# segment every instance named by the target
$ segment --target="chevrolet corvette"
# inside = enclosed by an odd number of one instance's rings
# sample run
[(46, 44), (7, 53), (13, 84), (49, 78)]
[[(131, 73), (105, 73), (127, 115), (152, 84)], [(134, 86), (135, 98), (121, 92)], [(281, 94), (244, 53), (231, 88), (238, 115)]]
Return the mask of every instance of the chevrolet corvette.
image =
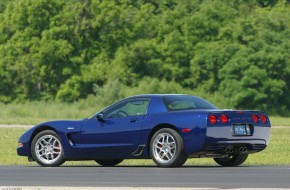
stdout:
[(213, 158), (216, 163), (222, 166), (238, 166), (244, 163), (250, 154), (256, 153), (265, 149), (269, 143), (271, 125), (268, 117), (265, 112), (246, 110), (221, 110), (202, 98), (195, 96), (175, 94), (148, 94), (129, 97), (107, 107), (88, 118), (80, 120), (51, 121), (39, 124), (26, 131), (19, 139), (17, 151), (18, 155), (28, 157), (28, 161), (36, 161), (39, 165), (49, 167), (58, 166), (69, 160), (94, 160), (102, 166), (114, 166), (120, 163), (125, 159), (152, 159), (159, 167), (181, 167), (188, 158), (201, 158), (208, 157)]

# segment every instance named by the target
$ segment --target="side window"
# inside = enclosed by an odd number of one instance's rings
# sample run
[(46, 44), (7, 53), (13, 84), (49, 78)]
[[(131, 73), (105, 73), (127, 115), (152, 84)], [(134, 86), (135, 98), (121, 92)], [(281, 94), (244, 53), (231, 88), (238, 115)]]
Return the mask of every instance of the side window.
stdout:
[(141, 99), (139, 100), (135, 100), (131, 101), (127, 107), (126, 106), (125, 112), (128, 113), (129, 116), (141, 115), (146, 114), (149, 103), (149, 100), (147, 99)]
[(147, 109), (149, 104), (149, 99), (132, 99), (134, 100), (130, 100), (126, 101), (114, 106), (115, 107), (110, 108), (104, 112), (104, 117), (107, 118), (118, 118), (130, 116), (141, 115), (146, 114)]
[(189, 110), (198, 109), (217, 109), (217, 108), (207, 101), (201, 98), (193, 96), (182, 95), (180, 96), (164, 96), (163, 99), (164, 104), (166, 107), (168, 111)]
[(169, 109), (172, 110), (179, 110), (194, 109), (196, 108), (196, 104), (195, 106), (194, 102), (186, 100), (176, 100), (178, 101), (171, 102), (168, 106)]

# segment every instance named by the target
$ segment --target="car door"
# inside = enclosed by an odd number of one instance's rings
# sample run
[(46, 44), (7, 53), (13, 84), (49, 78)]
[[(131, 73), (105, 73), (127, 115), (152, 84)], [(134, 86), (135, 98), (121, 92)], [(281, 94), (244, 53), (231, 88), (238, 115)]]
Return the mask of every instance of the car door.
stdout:
[(87, 120), (82, 128), (82, 144), (83, 148), (87, 148), (91, 154), (98, 156), (103, 155), (101, 156), (114, 155), (115, 158), (119, 153), (121, 157), (125, 155), (129, 156), (138, 148), (139, 142), (143, 120), (146, 114), (149, 103), (149, 99), (139, 98), (134, 99), (130, 99), (122, 101), (102, 111), (103, 117), (102, 121), (95, 116)]

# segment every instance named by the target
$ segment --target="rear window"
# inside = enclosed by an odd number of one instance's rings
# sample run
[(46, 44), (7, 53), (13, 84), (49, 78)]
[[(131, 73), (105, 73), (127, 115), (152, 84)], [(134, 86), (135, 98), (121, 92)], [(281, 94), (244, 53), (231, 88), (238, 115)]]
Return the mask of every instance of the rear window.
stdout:
[(173, 95), (175, 96), (165, 96), (163, 99), (165, 105), (168, 111), (190, 110), (197, 109), (217, 109), (216, 107), (207, 101), (201, 98), (194, 96), (185, 96), (187, 95), (181, 96), (177, 96)]

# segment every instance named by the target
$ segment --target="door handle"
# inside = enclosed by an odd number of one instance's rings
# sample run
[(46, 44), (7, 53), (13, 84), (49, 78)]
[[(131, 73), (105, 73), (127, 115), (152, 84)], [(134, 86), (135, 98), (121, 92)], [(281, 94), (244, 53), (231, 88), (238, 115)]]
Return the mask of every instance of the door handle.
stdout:
[(139, 121), (136, 119), (132, 119), (131, 118), (130, 123), (135, 123)]

